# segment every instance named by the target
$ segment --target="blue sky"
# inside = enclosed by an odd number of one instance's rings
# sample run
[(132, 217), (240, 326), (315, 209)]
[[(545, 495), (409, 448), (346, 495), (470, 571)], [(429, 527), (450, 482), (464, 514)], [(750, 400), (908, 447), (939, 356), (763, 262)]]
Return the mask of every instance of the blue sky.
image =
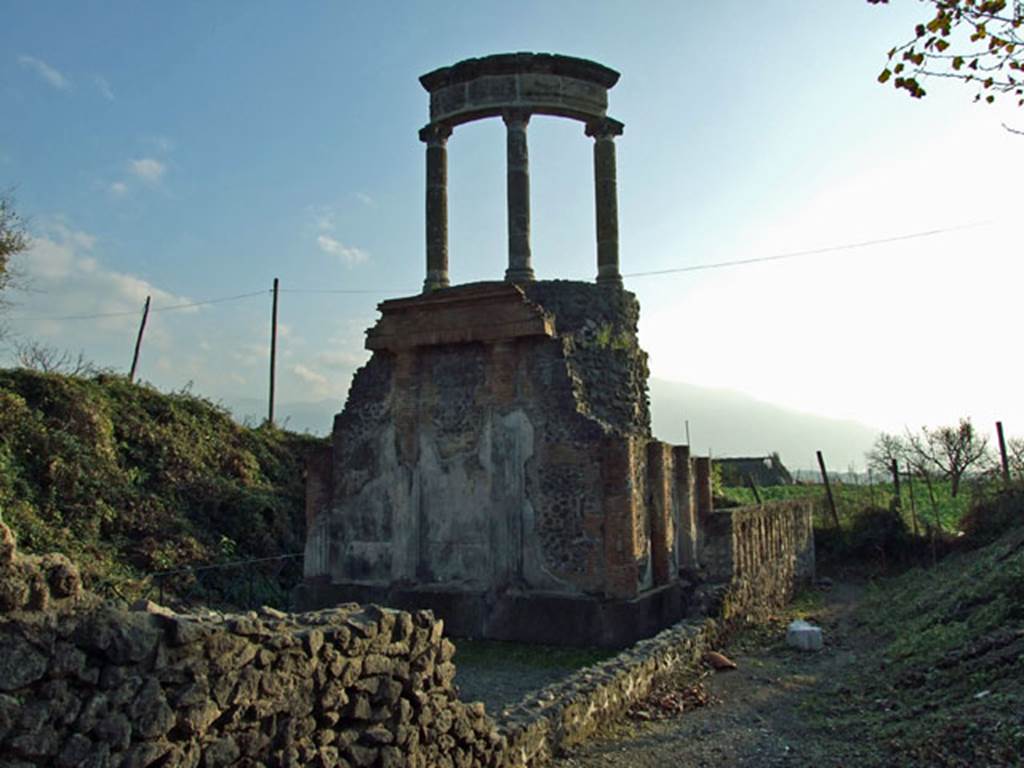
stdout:
[[(595, 59), (623, 73), (610, 95), (609, 114), (627, 124), (618, 148), (622, 268), (628, 274), (833, 246), (962, 226), (945, 234), (761, 265), (626, 280), (643, 304), (641, 336), (657, 377), (735, 390), (785, 406), (895, 430), (972, 416), (982, 424), (1002, 417), (1012, 433), (1024, 433), (1024, 410), (1015, 385), (1022, 365), (1012, 357), (1022, 277), (1018, 180), (1024, 170), (1024, 141), (999, 123), (1024, 124), (1024, 114), (1005, 105), (973, 106), (969, 90), (952, 83), (928, 83), (929, 97), (918, 103), (875, 83), (886, 50), (910, 34), (923, 6), (909, 0), (878, 8), (860, 0), (746, 2), (268, 3), (6, 2), (0, 41), (0, 187), (14, 187), (19, 210), (30, 219), (35, 245), (21, 261), (26, 285), (9, 314), (14, 331), (124, 370), (129, 363), (138, 314), (73, 321), (63, 317), (139, 311), (147, 294), (156, 308), (268, 290), (275, 275), (282, 282), (280, 397), (283, 401), (342, 400), (379, 300), (419, 290), (423, 277), (423, 149), (416, 132), (427, 120), (427, 98), (417, 76), (463, 58), (507, 51), (551, 51)], [(184, 387), (224, 401), (265, 397), (268, 293), (230, 302), (153, 314), (142, 356), (141, 376), (168, 390)], [(592, 279), (595, 272), (591, 143), (577, 123), (535, 117), (530, 126), (534, 264), (540, 278)], [(452, 279), (457, 282), (500, 278), (505, 267), (504, 128), (498, 120), (459, 127), (449, 142)], [(366, 290), (359, 294), (293, 293), (301, 289)]]

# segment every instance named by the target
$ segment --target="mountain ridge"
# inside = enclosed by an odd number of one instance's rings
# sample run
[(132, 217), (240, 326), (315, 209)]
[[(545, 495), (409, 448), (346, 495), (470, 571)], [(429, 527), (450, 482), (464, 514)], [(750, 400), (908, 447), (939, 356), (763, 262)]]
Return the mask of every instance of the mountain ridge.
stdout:
[[(842, 471), (851, 465), (863, 466), (864, 456), (880, 430), (859, 422), (811, 414), (763, 401), (734, 390), (706, 387), (651, 377), (649, 385), (653, 432), (660, 439), (671, 444), (685, 444), (687, 420), (695, 453), (721, 456), (761, 456), (778, 451), (785, 465), (792, 469), (816, 469), (815, 451), (822, 451), (831, 470)], [(331, 431), (334, 415), (343, 409), (344, 399), (280, 402), (275, 407), (278, 425), (297, 432), (325, 435)], [(220, 401), (241, 422), (258, 424), (266, 410), (266, 403), (256, 398), (225, 398)]]

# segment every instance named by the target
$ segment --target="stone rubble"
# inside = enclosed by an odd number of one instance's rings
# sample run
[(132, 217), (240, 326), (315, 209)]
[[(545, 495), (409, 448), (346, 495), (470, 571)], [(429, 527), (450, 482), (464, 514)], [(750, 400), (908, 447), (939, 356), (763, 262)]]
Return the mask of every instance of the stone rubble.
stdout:
[[(28, 583), (30, 600), (17, 598), (18, 609), (0, 612), (0, 768), (148, 768), (312, 766), (319, 768), (436, 768), (520, 768), (543, 765), (550, 757), (586, 740), (673, 674), (694, 668), (731, 628), (779, 603), (797, 575), (797, 557), (787, 558), (787, 568), (746, 570), (745, 558), (760, 549), (778, 549), (795, 529), (784, 526), (748, 545), (741, 536), (757, 518), (743, 512), (722, 515), (732, 521), (734, 547), (719, 559), (735, 566), (730, 581), (707, 587), (707, 603), (723, 617), (687, 619), (603, 662), (581, 670), (492, 717), (481, 703), (460, 702), (455, 685), (454, 644), (444, 636), (444, 625), (428, 611), (405, 612), (351, 603), (293, 615), (269, 608), (237, 615), (206, 611), (182, 615), (148, 601), (139, 601), (130, 612), (83, 596), (75, 567), (61, 557), (25, 558), (17, 554), (11, 531), (0, 525), (0, 577), (11, 583)], [(44, 582), (48, 599), (38, 598)]]

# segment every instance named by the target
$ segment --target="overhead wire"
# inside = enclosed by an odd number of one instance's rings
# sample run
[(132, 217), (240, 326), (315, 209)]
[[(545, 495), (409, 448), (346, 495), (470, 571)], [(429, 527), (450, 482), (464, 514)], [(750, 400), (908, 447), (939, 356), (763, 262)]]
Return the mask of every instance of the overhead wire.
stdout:
[[(235, 301), (265, 295), (272, 292), (268, 289), (258, 291), (198, 301), (160, 307), (151, 307), (149, 312), (164, 312)], [(12, 320), (45, 320), (58, 321), (99, 319), (128, 316), (138, 316), (139, 310), (127, 310), (125, 311), (61, 316), (25, 315), (20, 316), (16, 315), (8, 318)]]
[(940, 228), (907, 234), (826, 247), (781, 253), (767, 256), (701, 264), (658, 270), (623, 274), (622, 277), (642, 277), (707, 270), (788, 259), (805, 256), (865, 248), (885, 244), (929, 237), (956, 231), (974, 228), (991, 224), (991, 220), (949, 227)]
[[(987, 225), (994, 222), (984, 221), (844, 244), (720, 262), (697, 264), (665, 269), (622, 274), (623, 278), (634, 278), (726, 268), (866, 248), (886, 244), (930, 237)], [(316, 294), (384, 295), (406, 294), (416, 292), (403, 289), (381, 289), (375, 288), (355, 289), (280, 288), (279, 293)], [(258, 291), (152, 308), (150, 312), (167, 312), (242, 300), (272, 293), (272, 288)], [(139, 315), (138, 309), (114, 312), (53, 316), (14, 315), (7, 318), (11, 320), (39, 320), (62, 321), (101, 319)]]

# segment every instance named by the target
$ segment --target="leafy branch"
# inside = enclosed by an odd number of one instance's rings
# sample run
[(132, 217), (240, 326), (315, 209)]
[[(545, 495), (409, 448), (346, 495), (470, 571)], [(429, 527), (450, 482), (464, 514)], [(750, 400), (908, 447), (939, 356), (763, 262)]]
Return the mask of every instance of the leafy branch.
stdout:
[[(1017, 97), (1017, 106), (1024, 106), (1024, 64), (1021, 54), (1024, 49), (1024, 1), (1014, 0), (1012, 8), (1008, 0), (921, 0), (931, 7), (934, 13), (928, 21), (916, 25), (913, 38), (888, 51), (888, 64), (878, 77), (880, 83), (891, 83), (897, 90), (905, 90), (912, 98), (921, 98), (927, 94), (920, 80), (929, 77), (955, 78), (976, 88), (975, 101), (994, 102), (998, 96), (1008, 95)], [(866, 0), (871, 4), (887, 4), (890, 0)]]

